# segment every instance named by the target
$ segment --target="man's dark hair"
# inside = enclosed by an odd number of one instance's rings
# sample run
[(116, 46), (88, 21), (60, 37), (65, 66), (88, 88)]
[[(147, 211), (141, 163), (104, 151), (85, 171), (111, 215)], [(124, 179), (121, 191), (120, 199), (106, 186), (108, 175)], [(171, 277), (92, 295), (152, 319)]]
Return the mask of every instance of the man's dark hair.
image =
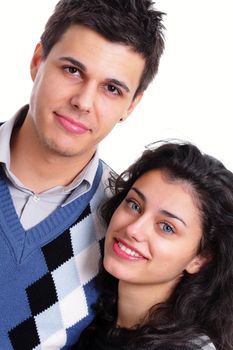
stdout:
[(45, 29), (41, 37), (43, 59), (46, 59), (51, 50), (68, 28), (73, 25), (83, 25), (102, 35), (104, 38), (112, 42), (120, 43), (128, 46), (141, 55), (145, 60), (145, 65), (138, 88), (135, 94), (135, 97), (146, 89), (158, 70), (159, 61), (164, 49), (164, 45), (162, 17), (164, 13), (160, 12), (153, 8), (154, 3), (150, 0), (60, 0), (57, 4), (54, 12), (47, 22)]

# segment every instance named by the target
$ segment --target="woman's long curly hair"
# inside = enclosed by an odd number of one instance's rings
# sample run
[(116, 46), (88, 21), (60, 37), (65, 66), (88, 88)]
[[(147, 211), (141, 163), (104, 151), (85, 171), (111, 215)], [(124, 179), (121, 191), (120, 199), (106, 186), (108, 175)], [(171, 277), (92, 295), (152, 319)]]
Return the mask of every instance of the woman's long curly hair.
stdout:
[[(135, 330), (133, 340), (136, 343), (154, 342), (158, 345), (164, 343), (179, 343), (191, 340), (203, 334), (208, 335), (218, 350), (233, 350), (233, 344), (233, 175), (221, 162), (210, 156), (202, 153), (196, 146), (188, 143), (179, 143), (165, 142), (152, 149), (147, 149), (138, 160), (119, 176), (111, 176), (110, 185), (113, 195), (101, 209), (101, 214), (108, 225), (114, 212), (137, 179), (150, 170), (158, 169), (163, 171), (171, 181), (183, 181), (191, 185), (197, 201), (202, 220), (202, 228), (203, 234), (198, 253), (203, 254), (210, 257), (207, 264), (196, 274), (188, 274), (186, 271), (167, 301), (150, 309), (146, 321)], [(106, 322), (113, 322), (116, 317), (118, 280), (103, 270), (100, 281), (101, 296), (95, 307), (99, 321)]]

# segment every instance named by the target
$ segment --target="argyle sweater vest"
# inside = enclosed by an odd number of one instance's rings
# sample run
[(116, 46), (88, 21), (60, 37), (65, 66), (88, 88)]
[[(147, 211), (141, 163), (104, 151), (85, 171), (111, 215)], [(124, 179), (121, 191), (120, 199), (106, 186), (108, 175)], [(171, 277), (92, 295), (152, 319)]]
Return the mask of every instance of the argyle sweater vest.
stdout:
[(100, 202), (104, 199), (106, 182), (110, 169), (100, 160), (98, 168), (91, 190), (64, 207), (60, 207), (39, 224), (26, 231), (22, 227), (15, 210), (7, 185), (7, 181), (1, 169), (0, 176), (0, 350), (63, 349), (68, 349), (78, 338), (81, 331), (89, 324), (93, 317), (91, 307), (96, 300), (95, 280), (102, 251), (102, 243), (105, 232), (105, 228), (98, 218), (97, 212)]

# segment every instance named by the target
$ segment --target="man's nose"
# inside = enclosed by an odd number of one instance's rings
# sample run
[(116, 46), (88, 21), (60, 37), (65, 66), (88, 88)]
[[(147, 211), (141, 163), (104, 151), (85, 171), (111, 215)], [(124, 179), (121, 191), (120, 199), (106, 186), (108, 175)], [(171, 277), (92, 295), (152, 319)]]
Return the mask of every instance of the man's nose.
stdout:
[(97, 90), (95, 84), (93, 83), (86, 83), (81, 85), (83, 86), (79, 86), (78, 90), (73, 96), (71, 100), (71, 103), (74, 108), (79, 110), (81, 112), (86, 113), (90, 113), (93, 107), (93, 106), (95, 99)]

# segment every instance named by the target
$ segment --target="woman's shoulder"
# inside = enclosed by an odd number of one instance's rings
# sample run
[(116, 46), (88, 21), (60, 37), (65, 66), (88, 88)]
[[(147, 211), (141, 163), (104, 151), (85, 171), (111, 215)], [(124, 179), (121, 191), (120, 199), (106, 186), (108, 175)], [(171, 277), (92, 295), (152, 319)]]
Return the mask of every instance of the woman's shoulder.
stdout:
[(209, 338), (210, 337), (205, 336), (201, 336), (189, 341), (184, 344), (169, 344), (159, 345), (159, 346), (155, 344), (150, 347), (148, 347), (148, 350), (217, 350), (216, 348)]
[(162, 344), (159, 340), (152, 337), (146, 339), (143, 336), (141, 340), (137, 337), (137, 341), (135, 341), (135, 330), (131, 330), (119, 328), (113, 328), (97, 327), (90, 333), (86, 330), (81, 337), (77, 349), (76, 347), (73, 349), (94, 350), (217, 350), (211, 341), (210, 338), (204, 335), (188, 340), (182, 342), (181, 339), (179, 342), (165, 341)]
[(192, 341), (191, 343), (197, 346), (197, 349), (204, 350), (216, 350), (216, 348), (212, 342), (211, 341), (209, 337), (205, 335), (203, 335), (193, 340)]

